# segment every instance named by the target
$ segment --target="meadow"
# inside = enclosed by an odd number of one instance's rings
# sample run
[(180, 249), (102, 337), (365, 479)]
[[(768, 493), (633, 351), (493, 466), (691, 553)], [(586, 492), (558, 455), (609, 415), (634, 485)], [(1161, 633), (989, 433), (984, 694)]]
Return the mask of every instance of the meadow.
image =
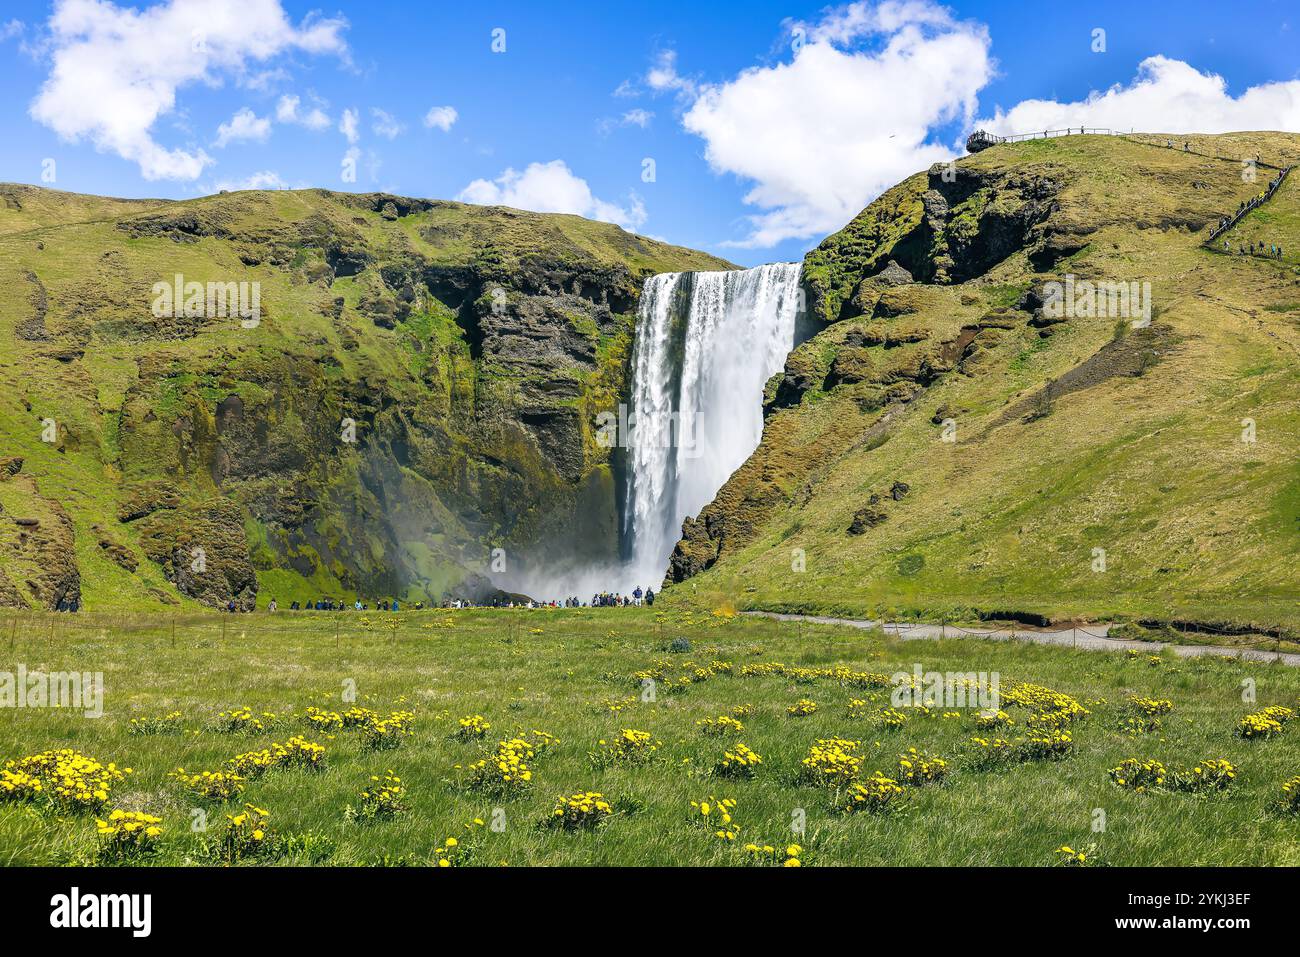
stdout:
[[(676, 609), (579, 609), (355, 613), (18, 616), (0, 621), (0, 670), (103, 672), (104, 717), (56, 708), (0, 709), (0, 865), (260, 865), (789, 865), (1300, 865), (1300, 721), (1300, 673), (1284, 666), (1222, 658), (1177, 659), (1138, 647), (1126, 655), (970, 639), (906, 642), (875, 632)], [(953, 706), (891, 708), (891, 675), (920, 670), (998, 676), (1000, 712)], [(14, 763), (52, 749), (72, 749), (97, 764), (70, 757)], [(235, 788), (227, 799), (195, 793)]]

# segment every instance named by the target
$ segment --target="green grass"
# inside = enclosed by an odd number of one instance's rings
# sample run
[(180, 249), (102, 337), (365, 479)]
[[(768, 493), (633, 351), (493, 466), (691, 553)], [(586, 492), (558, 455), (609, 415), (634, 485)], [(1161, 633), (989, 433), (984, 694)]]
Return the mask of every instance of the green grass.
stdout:
[[(106, 715), (95, 721), (61, 709), (9, 711), (0, 725), (0, 757), (12, 757), (67, 746), (134, 770), (110, 805), (162, 816), (166, 834), (153, 864), (200, 863), (202, 835), (189, 832), (193, 802), (166, 778), (174, 768), (215, 769), (232, 756), (299, 733), (326, 746), (326, 771), (274, 771), (250, 784), (242, 798), (270, 811), (272, 829), (298, 838), (295, 851), (267, 863), (426, 863), (447, 836), (465, 841), (478, 865), (735, 865), (744, 862), (743, 843), (800, 844), (805, 865), (1047, 865), (1060, 845), (1098, 843), (1103, 861), (1118, 865), (1300, 864), (1300, 821), (1269, 812), (1284, 780), (1300, 772), (1296, 724), (1273, 740), (1250, 742), (1232, 736), (1238, 718), (1265, 705), (1298, 705), (1300, 674), (1286, 667), (1209, 659), (1182, 660), (969, 640), (901, 642), (877, 633), (679, 611), (429, 611), (395, 616), (316, 613), (237, 616), (183, 615), (174, 621), (160, 616), (27, 616), (0, 623), (0, 669), (103, 671)], [(739, 674), (743, 666), (768, 662), (886, 673), (923, 670), (998, 672), (1003, 687), (1025, 680), (1074, 696), (1093, 713), (1074, 728), (1075, 753), (1063, 761), (1016, 764), (1002, 771), (978, 772), (964, 766), (962, 745), (974, 732), (972, 711), (955, 718), (912, 717), (895, 732), (845, 716), (850, 697), (888, 704), (886, 692)], [(865, 770), (888, 770), (908, 746), (948, 757), (954, 770), (943, 786), (912, 790), (904, 810), (888, 815), (833, 813), (828, 792), (794, 782), (801, 760), (814, 740), (834, 735), (861, 741)], [(297, 721), (256, 738), (217, 733), (209, 728), (217, 712), (238, 706), (300, 715), (309, 704), (343, 711), (340, 695), (345, 681), (355, 682), (359, 706), (416, 711), (414, 735), (394, 751), (366, 752), (352, 730), (328, 738)], [(534, 761), (534, 786), (522, 797), (501, 801), (464, 788), (454, 767), (475, 761), (483, 747), (450, 738), (458, 717), (481, 713), (493, 726), (485, 742), (538, 728), (561, 738), (559, 747)], [(93, 818), (0, 801), (0, 865), (93, 863), (96, 848)], [(1128, 757), (1159, 759), (1170, 766), (1223, 757), (1240, 767), (1235, 785), (1221, 795), (1134, 794), (1112, 785), (1106, 771)], [(764, 758), (753, 781), (727, 781), (709, 774), (727, 740), (700, 736), (695, 721), (751, 704), (740, 739)], [(391, 769), (405, 781), (409, 813), (394, 820), (360, 825), (343, 816), (371, 777)], [(540, 827), (558, 797), (589, 789), (605, 793), (617, 813), (594, 833), (571, 833)], [(651, 765), (596, 767), (587, 754), (623, 727), (649, 731), (663, 744)], [(674, 694), (660, 687), (652, 704), (640, 700), (634, 673), (663, 662), (669, 677), (718, 660), (733, 668)], [(1173, 701), (1162, 732), (1134, 738), (1117, 730), (1125, 699), (1134, 693)], [(689, 825), (690, 801), (734, 797), (739, 834), (733, 846)], [(130, 735), (129, 719), (181, 710), (186, 734), (166, 736)], [(815, 715), (790, 719), (785, 709), (803, 697), (819, 704)], [(505, 829), (465, 828), (475, 817), (489, 821), (500, 807)], [(211, 829), (220, 830), (226, 809), (208, 806)], [(1258, 704), (1241, 700), (1246, 679), (1257, 688)], [(807, 816), (803, 835), (789, 829), (800, 808)], [(689, 652), (668, 652), (672, 639), (685, 637)], [(1105, 813), (1106, 831), (1093, 833), (1097, 809)], [(605, 702), (633, 699), (616, 715)]]

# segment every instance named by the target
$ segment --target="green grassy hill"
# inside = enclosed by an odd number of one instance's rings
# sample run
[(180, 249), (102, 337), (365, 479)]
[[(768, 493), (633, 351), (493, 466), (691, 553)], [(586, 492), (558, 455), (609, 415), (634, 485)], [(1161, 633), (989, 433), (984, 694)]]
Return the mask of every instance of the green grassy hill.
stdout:
[[(880, 612), (972, 615), (1019, 612), (1052, 618), (1120, 616), (1300, 630), (1300, 267), (1300, 183), (1293, 179), (1227, 237), (1283, 245), (1283, 261), (1210, 251), (1201, 245), (1211, 226), (1300, 156), (1300, 137), (1272, 132), (1176, 138), (1083, 136), (1001, 145), (901, 182), (807, 256), (804, 277), (824, 330), (798, 348), (770, 387), (763, 444), (696, 520), (688, 520), (670, 572), (670, 598), (694, 596), (756, 608), (862, 614)], [(1051, 315), (1042, 302), (1046, 282), (1080, 280), (1151, 283), (1152, 323), (1143, 329), (1112, 315)], [(1260, 156), (1256, 181), (1243, 177), (1242, 159)]]
[[(358, 594), (415, 598), (484, 591), (489, 548), (503, 547), (514, 561), (568, 554), (576, 537), (600, 555), (616, 549), (616, 506), (609, 454), (593, 438), (595, 413), (624, 393), (636, 301), (645, 275), (671, 270), (729, 267), (715, 257), (637, 237), (612, 225), (505, 208), (319, 190), (222, 194), (184, 202), (105, 199), (16, 185), (0, 185), (0, 424), (0, 605), (48, 607), (78, 595), (85, 606), (155, 607), (193, 600), (221, 605)], [(188, 282), (260, 283), (260, 322), (250, 329), (235, 315), (155, 316), (153, 286), (179, 274)]]

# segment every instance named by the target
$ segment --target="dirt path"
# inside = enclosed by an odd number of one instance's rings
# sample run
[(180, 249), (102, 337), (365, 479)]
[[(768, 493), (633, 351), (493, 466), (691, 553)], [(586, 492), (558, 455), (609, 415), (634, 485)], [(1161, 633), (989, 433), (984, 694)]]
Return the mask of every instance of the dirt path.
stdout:
[(888, 634), (895, 635), (904, 640), (917, 640), (961, 637), (991, 640), (1020, 641), (1098, 651), (1112, 651), (1134, 649), (1155, 653), (1167, 647), (1180, 657), (1223, 655), (1249, 660), (1270, 662), (1277, 661), (1289, 666), (1300, 667), (1300, 654), (1271, 652), (1258, 649), (1203, 645), (1188, 645), (1118, 639), (1107, 637), (1112, 624), (1091, 624), (1086, 627), (1058, 629), (1034, 629), (1022, 626), (1014, 628), (971, 628), (923, 623), (915, 624), (755, 611), (749, 611), (744, 614), (784, 621), (801, 621), (866, 629), (882, 628)]

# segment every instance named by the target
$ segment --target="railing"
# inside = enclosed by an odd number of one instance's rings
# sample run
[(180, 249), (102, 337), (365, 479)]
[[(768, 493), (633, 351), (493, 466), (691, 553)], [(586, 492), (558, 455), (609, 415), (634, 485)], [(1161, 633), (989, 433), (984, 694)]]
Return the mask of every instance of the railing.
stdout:
[(1264, 192), (1251, 200), (1242, 204), (1235, 212), (1222, 220), (1211, 231), (1205, 242), (1207, 245), (1212, 243), (1225, 232), (1232, 228), (1246, 215), (1270, 199), (1282, 185), (1293, 167), (1288, 165), (1268, 185)]
[(1069, 128), (1048, 130), (1002, 136), (995, 135), (982, 130), (975, 131), (967, 140), (967, 151), (977, 152), (990, 146), (1003, 143), (1010, 143), (1061, 136), (1086, 134), (1099, 135), (1123, 135), (1118, 131), (1107, 128)]

